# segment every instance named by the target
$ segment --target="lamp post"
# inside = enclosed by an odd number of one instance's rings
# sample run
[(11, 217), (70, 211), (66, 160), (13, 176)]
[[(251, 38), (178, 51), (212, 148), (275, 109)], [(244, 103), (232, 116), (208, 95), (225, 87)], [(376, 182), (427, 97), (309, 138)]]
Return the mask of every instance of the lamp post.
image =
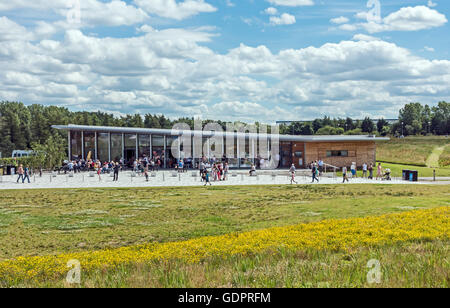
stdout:
[(402, 121), (401, 125), (402, 123), (402, 137), (404, 137), (404, 122)]
[(428, 124), (428, 133), (431, 134), (431, 121), (429, 121)]

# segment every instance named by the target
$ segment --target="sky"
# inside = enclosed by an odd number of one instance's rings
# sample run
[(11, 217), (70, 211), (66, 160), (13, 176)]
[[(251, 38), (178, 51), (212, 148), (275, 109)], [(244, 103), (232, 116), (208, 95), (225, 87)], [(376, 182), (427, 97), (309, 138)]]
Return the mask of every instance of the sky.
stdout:
[(118, 115), (140, 113), (163, 114), (171, 118), (188, 117), (218, 120), (273, 123), (278, 120), (308, 120), (325, 116), (363, 118), (397, 118), (400, 107), (412, 101), (432, 105), (450, 98), (450, 28), (448, 21), (450, 2), (442, 0), (342, 0), (40, 0), (9, 0), (0, 2), (0, 100), (20, 101), (28, 105), (35, 103), (67, 107), (71, 110), (102, 111)]

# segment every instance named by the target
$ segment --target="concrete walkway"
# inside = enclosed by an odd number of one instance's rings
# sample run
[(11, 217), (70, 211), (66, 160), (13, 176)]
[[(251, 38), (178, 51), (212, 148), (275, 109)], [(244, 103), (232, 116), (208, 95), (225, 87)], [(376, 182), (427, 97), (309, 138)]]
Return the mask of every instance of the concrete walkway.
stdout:
[[(42, 189), (71, 188), (112, 188), (135, 187), (194, 187), (203, 185), (198, 175), (198, 171), (190, 171), (186, 173), (175, 173), (171, 171), (161, 171), (154, 174), (154, 177), (150, 177), (147, 183), (144, 176), (133, 177), (131, 172), (124, 172), (120, 173), (118, 182), (113, 182), (111, 175), (102, 175), (100, 179), (97, 175), (91, 176), (87, 173), (77, 174), (72, 177), (68, 175), (61, 175), (53, 176), (50, 174), (45, 174), (41, 177), (35, 176), (31, 177), (31, 183), (16, 183), (17, 176), (4, 176), (0, 177), (0, 190), (11, 189)], [(250, 177), (248, 173), (232, 172), (227, 181), (221, 182), (213, 182), (212, 186), (249, 185), (290, 185), (290, 178), (288, 173), (281, 175), (278, 170), (272, 174), (267, 174)], [(350, 179), (350, 184), (409, 184), (413, 185), (428, 184), (450, 185), (450, 182), (440, 181), (435, 182), (423, 181), (414, 183), (403, 181), (399, 178), (394, 178), (393, 181), (380, 181), (358, 178), (356, 179)], [(319, 184), (342, 184), (342, 177), (322, 177)], [(302, 175), (295, 178), (299, 184), (311, 184), (311, 176)]]

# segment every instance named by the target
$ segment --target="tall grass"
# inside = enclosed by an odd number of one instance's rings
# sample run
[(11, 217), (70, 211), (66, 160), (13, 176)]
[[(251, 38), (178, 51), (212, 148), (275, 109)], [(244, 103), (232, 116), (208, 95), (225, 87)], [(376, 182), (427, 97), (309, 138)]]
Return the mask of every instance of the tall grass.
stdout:
[[(450, 241), (415, 241), (386, 246), (358, 248), (347, 252), (326, 250), (283, 251), (279, 250), (243, 256), (237, 255), (225, 260), (219, 257), (213, 257), (196, 264), (188, 263), (179, 260), (157, 261), (146, 264), (134, 264), (111, 270), (100, 270), (88, 273), (81, 272), (81, 285), (69, 285), (62, 279), (39, 282), (17, 281), (12, 284), (0, 283), (0, 287), (76, 287), (91, 288), (95, 287), (118, 288), (128, 287), (135, 288), (197, 288), (201, 287), (212, 288), (245, 288), (250, 287), (263, 288), (268, 287), (281, 288), (314, 287), (325, 288), (362, 287), (375, 288), (398, 287), (402, 288), (411, 287), (416, 288), (429, 287), (448, 288), (450, 284), (450, 268), (448, 260)], [(373, 259), (378, 260), (381, 266), (381, 283), (369, 283), (367, 277), (369, 270), (368, 261)]]
[(441, 155), (439, 159), (439, 165), (442, 167), (450, 167), (450, 145), (445, 148), (443, 153)]

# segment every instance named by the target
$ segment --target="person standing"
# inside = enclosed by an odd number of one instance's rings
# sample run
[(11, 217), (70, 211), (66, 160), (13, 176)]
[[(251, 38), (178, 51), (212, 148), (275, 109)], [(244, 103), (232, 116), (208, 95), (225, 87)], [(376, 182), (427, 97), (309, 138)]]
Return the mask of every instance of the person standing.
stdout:
[(24, 165), (20, 164), (18, 169), (17, 172), (18, 176), (17, 183), (19, 183), (19, 180), (22, 180), (23, 183), (24, 179), (24, 171), (23, 166)]
[(224, 168), (224, 174), (223, 179), (224, 181), (228, 179), (229, 166), (227, 162), (226, 161)]
[(321, 175), (324, 171), (324, 163), (322, 159), (319, 159), (318, 164), (319, 168), (319, 172)]
[(120, 166), (118, 162), (116, 162), (114, 166), (114, 174), (113, 181), (118, 181), (118, 177), (120, 168)]
[(149, 164), (147, 159), (144, 159), (142, 163), (143, 163), (144, 172), (144, 176), (145, 176), (147, 183), (149, 180), (149, 173), (148, 175), (149, 168)]
[(366, 163), (364, 163), (363, 166), (363, 178), (367, 178), (367, 175), (368, 167)]
[(293, 184), (293, 182), (297, 184), (299, 183), (295, 181), (295, 175), (296, 169), (294, 164), (293, 163), (289, 171), (291, 175), (291, 184)]
[(352, 163), (351, 168), (352, 179), (353, 178), (357, 178), (357, 168), (355, 163)]
[(348, 176), (347, 173), (347, 167), (344, 166), (342, 170), (343, 174), (343, 183), (347, 182), (345, 181), (349, 182)]

